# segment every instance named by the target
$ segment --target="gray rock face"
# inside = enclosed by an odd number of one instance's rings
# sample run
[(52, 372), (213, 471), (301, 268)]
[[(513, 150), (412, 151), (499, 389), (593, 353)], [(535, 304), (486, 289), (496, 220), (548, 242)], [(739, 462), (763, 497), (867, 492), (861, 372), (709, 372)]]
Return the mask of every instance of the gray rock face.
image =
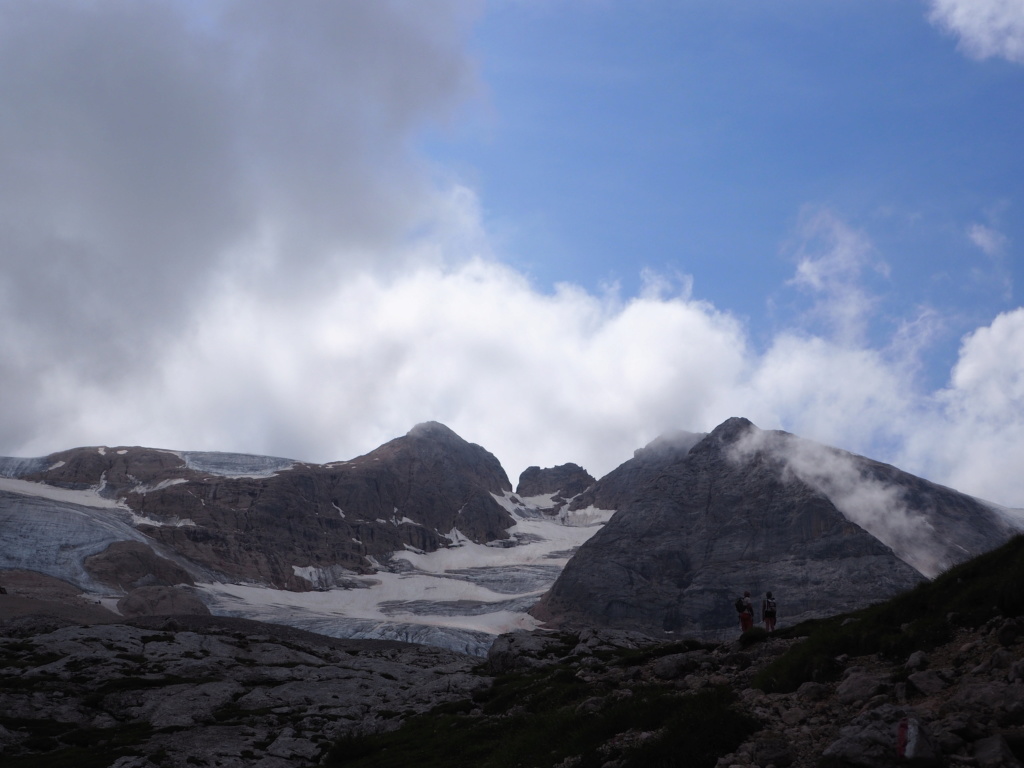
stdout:
[(788, 472), (784, 461), (766, 449), (739, 455), (739, 443), (755, 429), (747, 420), (731, 419), (691, 447), (692, 436), (648, 448), (592, 489), (592, 504), (619, 504), (617, 513), (572, 559), (533, 614), (554, 623), (630, 628), (653, 633), (699, 634), (737, 627), (733, 598), (747, 588), (756, 596), (772, 589), (779, 602), (780, 617), (791, 619), (847, 611), (897, 593), (917, 583), (922, 577), (874, 537), (844, 517), (826, 495)]
[(112, 543), (104, 552), (85, 558), (84, 566), (91, 576), (99, 582), (113, 587), (132, 588), (147, 586), (171, 586), (179, 584), (195, 584), (193, 578), (184, 568), (169, 560), (159, 556), (147, 545), (137, 541), (120, 541)]
[(845, 678), (837, 687), (837, 696), (842, 703), (851, 704), (858, 702), (865, 702), (888, 689), (888, 685), (885, 680), (877, 675), (865, 672), (862, 668), (855, 667), (847, 670)]
[(602, 478), (570, 502), (570, 510), (577, 510), (592, 506), (609, 510), (621, 509), (658, 478), (662, 468), (683, 460), (692, 448), (706, 436), (701, 433), (693, 433), (681, 430), (661, 436), (643, 448), (634, 451), (634, 457)]
[(779, 604), (779, 619), (783, 624), (852, 610), (894, 595), (952, 565), (1002, 544), (1014, 533), (993, 509), (967, 496), (865, 458), (800, 439), (786, 433), (761, 431), (748, 421), (734, 417), (706, 436), (680, 432), (657, 440), (571, 502), (571, 509), (593, 505), (618, 511), (604, 528), (582, 546), (532, 614), (554, 625), (591, 625), (630, 628), (653, 633), (693, 633), (713, 638), (738, 627), (732, 599), (749, 589), (759, 618), (760, 596), (771, 590)]
[[(472, 672), (478, 660), (450, 652), (390, 642), (342, 641), (294, 630), (235, 619), (178, 616), (170, 619), (138, 619), (130, 623), (52, 628), (25, 621), (0, 624), (0, 710), (9, 726), (0, 728), (0, 755), (31, 760), (88, 740), (98, 765), (100, 755), (119, 767), (214, 765), (232, 768), (255, 765), (300, 768), (316, 764), (333, 741), (349, 731), (371, 732), (393, 728), (401, 717), (428, 710), (439, 703), (465, 697), (490, 684), (490, 679)], [(32, 738), (43, 729), (55, 738)]]
[(118, 612), (127, 617), (162, 615), (210, 615), (209, 609), (197, 596), (186, 588), (161, 586), (145, 586), (133, 590), (117, 603)]
[[(1000, 516), (972, 499), (869, 460), (731, 419), (709, 435), (679, 432), (660, 437), (598, 482), (575, 464), (523, 472), (520, 494), (554, 495), (558, 510), (619, 509), (614, 518), (576, 555), (534, 614), (554, 623), (602, 626), (658, 634), (696, 633), (713, 639), (736, 631), (732, 598), (748, 588), (756, 597), (771, 589), (779, 600), (781, 624), (852, 609), (898, 592), (947, 565), (1000, 544), (1010, 534)], [(29, 569), (61, 578), (91, 592), (234, 581), (298, 590), (365, 587), (369, 571), (395, 568), (388, 555), (406, 548), (427, 552), (451, 546), (453, 537), (497, 545), (528, 543), (534, 534), (507, 534), (514, 518), (496, 498), (512, 489), (496, 457), (437, 423), (428, 423), (352, 461), (312, 465), (281, 458), (129, 448), (81, 448), (38, 459), (0, 459), (0, 569)], [(467, 614), (491, 611), (495, 602), (422, 599), (383, 606), (385, 613)], [(443, 635), (457, 647), (481, 653), (490, 636), (477, 632), (451, 639), (455, 628), (411, 623), (398, 626), (398, 638), (416, 640)], [(561, 565), (536, 565), (537, 587), (509, 589), (508, 594), (535, 593), (500, 605), (519, 614), (551, 580)], [(394, 631), (398, 623), (343, 616), (345, 630), (367, 635)], [(491, 580), (464, 568), (465, 579), (490, 586), (505, 579), (498, 566)], [(19, 480), (35, 481), (62, 492), (33, 496)], [(525, 516), (548, 517), (552, 510), (531, 508)], [(1019, 630), (1007, 628), (1007, 643)]]
[[(83, 584), (95, 582), (130, 587), (191, 582), (190, 576), (165, 558), (119, 542), (133, 538), (149, 549), (177, 554), (183, 561), (224, 577), (297, 590), (309, 590), (314, 584), (295, 573), (295, 566), (330, 573), (339, 569), (361, 572), (373, 571), (370, 558), (380, 559), (407, 546), (429, 552), (448, 546), (453, 530), (479, 544), (507, 538), (514, 518), (491, 496), (511, 492), (511, 484), (496, 458), (479, 446), (466, 442), (442, 424), (427, 423), (355, 460), (316, 466), (282, 459), (231, 454), (183, 453), (141, 448), (80, 448), (33, 460), (4, 460), (0, 467), (4, 475), (74, 490), (101, 487), (102, 496), (123, 501), (141, 520), (129, 533), (115, 531), (107, 524), (92, 525), (97, 533), (73, 554), (76, 563), (59, 566), (60, 574), (82, 570), (82, 560), (89, 558), (84, 572), (73, 576)], [(8, 507), (25, 518), (31, 507), (64, 508), (61, 502), (10, 495)], [(31, 563), (1, 561), (0, 566), (31, 567)], [(113, 511), (102, 510), (95, 517), (117, 518)]]
[(528, 467), (520, 476), (516, 491), (518, 495), (529, 497), (556, 494), (564, 500), (570, 499), (585, 491), (597, 481), (580, 466), (570, 463), (544, 469), (536, 466)]

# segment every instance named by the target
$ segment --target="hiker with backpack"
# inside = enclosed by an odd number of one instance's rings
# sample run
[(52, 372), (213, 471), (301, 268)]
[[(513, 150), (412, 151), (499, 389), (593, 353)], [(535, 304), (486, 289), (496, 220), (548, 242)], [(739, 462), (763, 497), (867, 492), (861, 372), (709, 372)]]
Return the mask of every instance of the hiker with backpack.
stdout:
[(743, 597), (737, 598), (735, 605), (739, 617), (741, 632), (746, 632), (753, 627), (753, 617), (754, 613), (751, 599), (749, 591), (745, 591)]
[(762, 618), (766, 631), (770, 633), (774, 631), (776, 623), (777, 611), (777, 603), (773, 596), (772, 592), (768, 591), (762, 602)]

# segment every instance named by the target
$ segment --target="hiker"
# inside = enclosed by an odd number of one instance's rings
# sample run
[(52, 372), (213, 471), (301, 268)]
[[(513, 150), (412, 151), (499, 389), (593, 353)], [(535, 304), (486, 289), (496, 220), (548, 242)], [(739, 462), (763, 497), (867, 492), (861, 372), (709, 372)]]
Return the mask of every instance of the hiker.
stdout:
[(746, 632), (752, 628), (754, 611), (749, 591), (745, 591), (743, 597), (737, 599), (735, 604), (739, 617), (741, 632)]
[(762, 602), (762, 618), (766, 631), (770, 633), (774, 631), (776, 623), (777, 611), (777, 603), (773, 596), (772, 592), (768, 591)]

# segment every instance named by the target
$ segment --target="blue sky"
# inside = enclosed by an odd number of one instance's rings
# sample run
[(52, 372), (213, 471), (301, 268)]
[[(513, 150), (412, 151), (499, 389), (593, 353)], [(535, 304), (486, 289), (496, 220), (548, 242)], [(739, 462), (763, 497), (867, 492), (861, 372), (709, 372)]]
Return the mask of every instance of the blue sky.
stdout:
[(39, 0), (0, 7), (0, 303), (0, 455), (35, 456), (85, 444), (259, 453), (322, 462), (359, 456), (425, 420), (438, 420), (498, 456), (514, 484), (525, 467), (577, 462), (600, 477), (667, 430), (707, 431), (733, 415), (863, 454), (994, 501), (1024, 508), (1024, 309), (1021, 305), (1024, 181), (1024, 0), (782, 0), (773, 3), (647, 0), (289, 0)]
[[(791, 323), (803, 308), (799, 292), (786, 288), (801, 241), (800, 219), (809, 209), (826, 208), (871, 239), (875, 259), (889, 268), (871, 277), (879, 303), (872, 319), (873, 341), (881, 344), (896, 325), (923, 306), (941, 312), (949, 327), (937, 341), (928, 382), (936, 387), (947, 380), (961, 334), (1017, 304), (1021, 272), (1012, 246), (1022, 241), (1024, 186), (1024, 67), (997, 57), (979, 61), (959, 53), (954, 39), (928, 22), (922, 3), (875, 0), (771, 3), (697, 2), (587, 3), (497, 3), (485, 13), (470, 42), (481, 70), (484, 94), (466, 120), (427, 144), (429, 156), (463, 174), (480, 194), (488, 227), (499, 236), (498, 252), (545, 288), (564, 280), (595, 290), (616, 282), (627, 295), (639, 290), (641, 268), (693, 276), (695, 296), (748, 318), (768, 339), (775, 328)], [(1000, 245), (987, 255), (970, 237), (971, 229), (990, 229)]]

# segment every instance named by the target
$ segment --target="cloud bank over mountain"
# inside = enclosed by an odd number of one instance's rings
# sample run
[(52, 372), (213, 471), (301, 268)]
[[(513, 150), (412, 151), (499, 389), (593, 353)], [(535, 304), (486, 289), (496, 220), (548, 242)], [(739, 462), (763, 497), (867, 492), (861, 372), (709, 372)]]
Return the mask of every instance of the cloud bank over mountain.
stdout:
[[(485, 90), (466, 41), (480, 2), (336, 4), (263, 2), (86, 4), (46, 0), (0, 7), (0, 96), (9, 108), (0, 126), (0, 364), (6, 407), (0, 411), (0, 454), (27, 456), (85, 444), (136, 444), (180, 449), (242, 451), (326, 462), (363, 453), (423, 421), (438, 420), (496, 454), (514, 479), (529, 464), (579, 463), (598, 477), (628, 458), (634, 448), (673, 428), (704, 432), (733, 414), (897, 463), (910, 471), (1008, 505), (1024, 505), (1024, 308), (1000, 314), (964, 338), (947, 383), (937, 388), (922, 381), (919, 363), (943, 325), (935, 307), (909, 307), (903, 317), (877, 318), (875, 296), (886, 289), (888, 263), (869, 238), (827, 206), (809, 206), (792, 232), (793, 280), (764, 288), (767, 297), (803, 308), (795, 319), (769, 328), (701, 299), (699, 276), (648, 273), (638, 295), (562, 284), (548, 291), (514, 268), (486, 224), (485, 200), (452, 170), (435, 165), (417, 143), (424, 130), (453, 124), (465, 104)], [(956, 30), (967, 29), (953, 3), (935, 3), (934, 18)], [(975, 231), (982, 249), (1007, 247), (992, 227)]]

